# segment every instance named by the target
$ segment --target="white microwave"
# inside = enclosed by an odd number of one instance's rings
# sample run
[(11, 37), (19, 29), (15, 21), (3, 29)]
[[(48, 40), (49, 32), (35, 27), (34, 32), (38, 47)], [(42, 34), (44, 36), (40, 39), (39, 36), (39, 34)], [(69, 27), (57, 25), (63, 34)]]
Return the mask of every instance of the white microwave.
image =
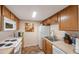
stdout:
[(10, 19), (6, 17), (4, 17), (4, 31), (12, 30), (16, 30), (16, 21)]

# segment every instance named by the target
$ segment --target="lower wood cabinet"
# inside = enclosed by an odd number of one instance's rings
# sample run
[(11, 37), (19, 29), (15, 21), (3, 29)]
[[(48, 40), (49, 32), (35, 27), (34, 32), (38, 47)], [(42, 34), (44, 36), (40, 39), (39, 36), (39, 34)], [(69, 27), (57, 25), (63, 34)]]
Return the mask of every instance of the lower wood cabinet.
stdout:
[(52, 54), (52, 44), (47, 40), (43, 39), (43, 51), (47, 54)]

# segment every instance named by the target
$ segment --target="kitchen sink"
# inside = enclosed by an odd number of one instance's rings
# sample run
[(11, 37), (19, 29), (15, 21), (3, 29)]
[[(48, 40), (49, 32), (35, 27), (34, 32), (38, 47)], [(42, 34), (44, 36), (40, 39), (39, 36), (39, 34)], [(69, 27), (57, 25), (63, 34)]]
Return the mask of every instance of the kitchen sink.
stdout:
[(51, 41), (54, 42), (52, 41), (57, 41), (54, 37), (48, 36), (50, 37), (44, 37)]

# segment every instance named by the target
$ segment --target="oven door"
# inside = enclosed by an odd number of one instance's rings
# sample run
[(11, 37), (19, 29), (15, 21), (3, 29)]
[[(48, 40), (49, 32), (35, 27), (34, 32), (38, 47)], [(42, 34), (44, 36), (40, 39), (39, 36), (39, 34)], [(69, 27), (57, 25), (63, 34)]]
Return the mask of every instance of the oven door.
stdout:
[(22, 44), (22, 42), (21, 42), (15, 47), (14, 52), (14, 54), (21, 54)]
[(12, 30), (16, 30), (16, 22), (6, 17), (4, 17), (4, 31)]

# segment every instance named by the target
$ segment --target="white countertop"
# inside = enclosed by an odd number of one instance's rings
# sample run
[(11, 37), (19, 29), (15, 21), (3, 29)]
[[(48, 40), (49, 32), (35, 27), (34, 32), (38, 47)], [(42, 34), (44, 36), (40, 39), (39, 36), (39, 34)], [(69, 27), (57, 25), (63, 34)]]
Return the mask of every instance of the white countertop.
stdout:
[(47, 40), (52, 44), (64, 52), (68, 54), (75, 54), (74, 50), (76, 49), (72, 46), (72, 45), (64, 43), (64, 41), (53, 41), (53, 42), (47, 39), (47, 38), (43, 38)]
[(64, 43), (64, 41), (55, 41), (57, 42), (53, 42), (52, 44), (64, 52), (68, 54), (75, 54), (74, 50), (75, 50), (73, 46), (69, 44)]

